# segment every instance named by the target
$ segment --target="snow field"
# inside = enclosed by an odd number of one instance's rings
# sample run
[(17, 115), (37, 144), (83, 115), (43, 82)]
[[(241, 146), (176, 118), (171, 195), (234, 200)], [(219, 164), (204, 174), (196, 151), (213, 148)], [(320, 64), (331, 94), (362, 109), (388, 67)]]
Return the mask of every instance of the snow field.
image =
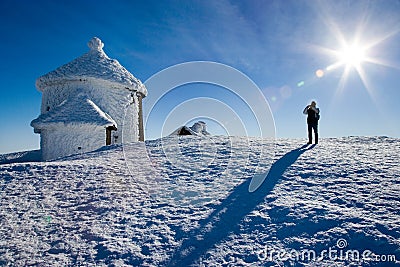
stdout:
[[(355, 137), (324, 139), (316, 147), (304, 146), (304, 140), (279, 139), (275, 142), (255, 138), (225, 137), (185, 137), (173, 137), (121, 146), (117, 145), (51, 162), (12, 163), (0, 165), (0, 265), (15, 266), (246, 266), (392, 266), (399, 265), (400, 232), (399, 197), (400, 193), (399, 140), (385, 137)], [(345, 252), (356, 250), (362, 253), (367, 250), (378, 256), (387, 256), (385, 261), (331, 257), (315, 258), (310, 261), (288, 257), (280, 259), (278, 254), (283, 252), (295, 254), (310, 249), (319, 256), (322, 251), (329, 249)], [(251, 194), (248, 190), (250, 181), (255, 172), (264, 172), (268, 175), (260, 188)], [(398, 262), (388, 261), (388, 255), (394, 255)]]

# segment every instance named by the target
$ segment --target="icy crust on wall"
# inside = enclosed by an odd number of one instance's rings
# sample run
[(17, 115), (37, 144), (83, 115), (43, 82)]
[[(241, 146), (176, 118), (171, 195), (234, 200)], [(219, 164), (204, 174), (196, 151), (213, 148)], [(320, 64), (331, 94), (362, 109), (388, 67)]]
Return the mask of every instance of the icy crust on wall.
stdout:
[[(66, 156), (93, 151), (105, 145), (106, 135), (105, 128), (93, 125), (69, 125), (69, 126), (61, 129), (51, 130), (42, 130), (41, 137), (42, 159), (44, 160), (55, 159)], [(67, 130), (68, 134), (65, 134)]]
[[(122, 142), (122, 132), (124, 132), (124, 142), (131, 142), (138, 141), (139, 130), (138, 127), (138, 113), (139, 107), (138, 102), (138, 98), (135, 92), (124, 90), (120, 90), (117, 88), (110, 87), (111, 84), (103, 80), (93, 79), (89, 80), (85, 80), (55, 84), (47, 88), (43, 93), (41, 111), (42, 113), (50, 112), (62, 103), (65, 99), (72, 98), (76, 95), (83, 94), (97, 105), (103, 112), (108, 114), (116, 123), (117, 131), (113, 134), (118, 137), (114, 140), (117, 144)], [(76, 110), (80, 108), (80, 106), (75, 106)], [(66, 114), (66, 117), (73, 115), (71, 114)]]
[(146, 96), (147, 91), (144, 85), (115, 60), (109, 58), (102, 50), (104, 45), (99, 38), (94, 37), (88, 44), (90, 51), (78, 58), (37, 79), (36, 86), (42, 93), (41, 115), (30, 123), (36, 132), (41, 134), (41, 148), (43, 152), (43, 159), (48, 160), (79, 153), (95, 150), (105, 145), (126, 142), (134, 142), (139, 140), (139, 94)]
[(120, 115), (123, 115), (123, 120), (116, 134), (119, 136), (122, 136), (122, 141), (120, 137), (118, 137), (115, 143), (128, 143), (135, 142), (139, 141), (139, 117), (138, 113), (139, 109), (139, 101), (137, 95), (133, 93), (132, 100), (126, 108), (125, 113)]
[[(69, 98), (56, 107), (54, 109), (42, 114), (36, 119), (31, 122), (31, 126), (35, 129), (36, 132), (41, 134), (41, 142), (42, 156), (43, 160), (55, 159), (64, 156), (91, 151), (96, 149), (105, 145), (106, 141), (106, 128), (110, 126), (118, 127), (118, 125), (108, 114), (104, 112), (92, 101), (84, 94), (82, 93)], [(116, 142), (115, 137), (111, 140)]]
[(114, 84), (114, 86), (122, 89), (126, 89), (139, 92), (146, 96), (147, 94), (147, 90), (144, 85), (120, 64), (117, 60), (109, 58), (102, 49), (104, 45), (99, 38), (94, 37), (88, 44), (90, 51), (78, 58), (38, 78), (36, 82), (36, 87), (43, 92), (46, 88), (60, 83), (62, 84), (66, 82), (77, 81), (87, 78), (104, 80)]

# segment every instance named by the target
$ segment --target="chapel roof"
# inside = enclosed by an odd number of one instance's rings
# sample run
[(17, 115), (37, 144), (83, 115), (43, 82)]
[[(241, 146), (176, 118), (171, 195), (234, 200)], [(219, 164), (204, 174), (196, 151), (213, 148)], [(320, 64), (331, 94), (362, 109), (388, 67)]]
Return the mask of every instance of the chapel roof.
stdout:
[(104, 127), (113, 126), (117, 127), (117, 123), (106, 113), (101, 110), (97, 105), (82, 93), (64, 101), (58, 106), (54, 108), (54, 109), (42, 114), (37, 118), (31, 122), (31, 126), (37, 130), (51, 128), (56, 128), (60, 126), (74, 125), (79, 126), (84, 125), (88, 125)]
[(103, 50), (104, 44), (98, 37), (93, 37), (88, 43), (90, 50), (86, 53), (70, 62), (40, 77), (36, 81), (36, 87), (42, 92), (46, 87), (54, 84), (77, 80), (88, 79), (98, 79), (110, 82), (120, 87), (139, 92), (146, 96), (147, 94), (147, 90), (140, 80), (135, 77), (116, 60), (108, 57)]

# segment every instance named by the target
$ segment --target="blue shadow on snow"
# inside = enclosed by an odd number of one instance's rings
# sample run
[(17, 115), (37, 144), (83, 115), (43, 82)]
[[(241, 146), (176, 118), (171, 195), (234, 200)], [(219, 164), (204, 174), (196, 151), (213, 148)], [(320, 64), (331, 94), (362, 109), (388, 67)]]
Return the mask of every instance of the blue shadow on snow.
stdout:
[(242, 219), (264, 201), (265, 196), (269, 194), (282, 177), (283, 173), (306, 151), (313, 148), (315, 145), (308, 147), (305, 145), (291, 151), (286, 154), (272, 165), (268, 173), (264, 174), (267, 176), (262, 185), (256, 191), (249, 193), (249, 186), (251, 178), (236, 187), (233, 191), (213, 212), (208, 218), (200, 222), (200, 227), (189, 233), (188, 238), (184, 240), (182, 244), (173, 255), (167, 266), (191, 266), (215, 244), (217, 244), (225, 238), (232, 232), (238, 232), (240, 223)]

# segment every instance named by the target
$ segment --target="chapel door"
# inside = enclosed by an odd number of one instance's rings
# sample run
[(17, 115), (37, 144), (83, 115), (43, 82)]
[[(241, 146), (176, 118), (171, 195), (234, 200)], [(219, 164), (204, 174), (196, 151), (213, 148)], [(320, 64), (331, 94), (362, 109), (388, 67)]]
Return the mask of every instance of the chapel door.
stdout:
[(107, 147), (109, 145), (111, 145), (111, 133), (114, 129), (114, 131), (118, 129), (114, 126), (108, 126), (106, 129), (106, 143)]

